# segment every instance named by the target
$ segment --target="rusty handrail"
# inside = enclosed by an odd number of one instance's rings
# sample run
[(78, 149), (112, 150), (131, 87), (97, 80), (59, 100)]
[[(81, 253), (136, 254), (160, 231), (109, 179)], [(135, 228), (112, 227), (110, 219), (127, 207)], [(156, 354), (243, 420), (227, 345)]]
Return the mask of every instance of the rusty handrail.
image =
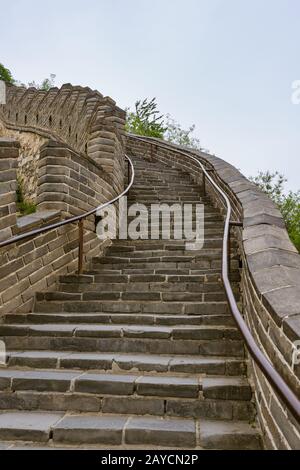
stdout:
[(78, 274), (82, 274), (83, 264), (83, 233), (84, 235), (83, 221), (88, 217), (116, 202), (128, 193), (134, 183), (135, 173), (134, 167), (132, 161), (126, 154), (125, 157), (128, 163), (128, 181), (131, 172), (131, 177), (127, 187), (124, 191), (113, 199), (91, 210), (84, 213), (47, 226), (38, 228), (20, 235), (14, 236), (7, 240), (0, 242), (0, 248), (4, 247), (9, 246), (18, 242), (47, 232), (66, 225), (78, 222), (79, 226), (79, 236), (78, 259)]
[[(222, 265), (222, 278), (229, 306), (238, 328), (241, 333), (252, 358), (281, 398), (298, 422), (300, 422), (300, 401), (271, 363), (257, 345), (237, 305), (228, 276), (229, 267), (228, 252), (228, 247), (231, 219), (232, 208), (228, 197), (212, 178), (209, 173), (200, 160), (190, 154), (170, 145), (164, 144), (154, 139), (137, 136), (133, 134), (129, 134), (129, 136), (145, 142), (169, 150), (173, 151), (191, 159), (198, 163), (203, 173), (224, 200), (227, 208), (227, 212), (225, 220), (223, 240)], [(239, 226), (238, 222), (236, 225)]]

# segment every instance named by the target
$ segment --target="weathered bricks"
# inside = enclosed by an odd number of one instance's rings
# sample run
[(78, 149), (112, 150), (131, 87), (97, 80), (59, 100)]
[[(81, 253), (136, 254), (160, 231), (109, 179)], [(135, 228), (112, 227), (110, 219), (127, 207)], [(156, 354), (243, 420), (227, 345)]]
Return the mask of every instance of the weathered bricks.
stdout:
[(16, 200), (16, 195), (15, 191), (17, 159), (19, 155), (19, 143), (16, 141), (7, 137), (0, 137), (0, 184), (1, 188), (0, 193), (0, 241), (10, 237), (12, 234), (11, 228), (16, 224), (16, 208), (15, 204)]

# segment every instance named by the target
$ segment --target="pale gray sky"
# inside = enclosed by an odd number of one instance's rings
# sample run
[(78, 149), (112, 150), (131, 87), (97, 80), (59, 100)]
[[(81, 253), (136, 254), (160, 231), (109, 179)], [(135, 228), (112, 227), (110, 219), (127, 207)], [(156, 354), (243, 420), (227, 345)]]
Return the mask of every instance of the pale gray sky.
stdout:
[(25, 82), (40, 81), (51, 73), (56, 73), (58, 86), (66, 82), (88, 86), (114, 98), (121, 107), (132, 106), (137, 99), (156, 96), (162, 113), (169, 113), (184, 126), (196, 124), (196, 136), (200, 138), (202, 145), (239, 168), (247, 175), (256, 174), (258, 170), (279, 170), (289, 178), (289, 187), (295, 190), (300, 188), (300, 106), (291, 103), (292, 82), (300, 79), (300, 0), (294, 0), (50, 0), (15, 0), (11, 2), (0, 0), (1, 23), (0, 34), (0, 61), (11, 70), (15, 78)]

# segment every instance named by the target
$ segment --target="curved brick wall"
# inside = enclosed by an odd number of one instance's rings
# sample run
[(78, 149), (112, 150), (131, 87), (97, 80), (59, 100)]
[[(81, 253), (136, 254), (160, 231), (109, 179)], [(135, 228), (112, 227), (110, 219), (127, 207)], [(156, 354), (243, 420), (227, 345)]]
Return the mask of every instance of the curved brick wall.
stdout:
[[(34, 89), (26, 89), (8, 85), (6, 91), (6, 105), (0, 105), (0, 240), (6, 240), (12, 236), (92, 209), (112, 199), (124, 189), (126, 171), (124, 153), (125, 112), (118, 108), (113, 100), (87, 88), (64, 85), (61, 89), (53, 88), (47, 92)], [(59, 275), (76, 272), (78, 262), (78, 227), (72, 224), (0, 250), (0, 314), (16, 311), (27, 312), (32, 310), (36, 291), (52, 289)], [(106, 248), (109, 241), (100, 241), (95, 234), (95, 221), (92, 215), (84, 224), (84, 242), (85, 262)], [(17, 220), (16, 203), (17, 174), (22, 183), (26, 199), (34, 199), (37, 204), (38, 213)]]
[(97, 91), (82, 87), (65, 84), (59, 89), (54, 87), (47, 92), (33, 88), (27, 89), (10, 85), (6, 85), (6, 105), (0, 105), (0, 120), (6, 129), (21, 132), (28, 132), (52, 139), (65, 144), (80, 154), (87, 155), (102, 167), (104, 171), (112, 176), (112, 182), (117, 192), (123, 188), (124, 162), (123, 154), (125, 122), (126, 116), (125, 112), (116, 106), (115, 102), (110, 97), (104, 97)]
[[(241, 271), (242, 311), (257, 343), (297, 395), (300, 396), (300, 365), (293, 365), (294, 342), (300, 340), (300, 256), (289, 239), (281, 214), (270, 199), (240, 173), (236, 168), (217, 157), (202, 152), (188, 151), (194, 156), (198, 157), (212, 169), (211, 176), (229, 196), (233, 209), (233, 219), (242, 220), (244, 224), (243, 229), (236, 229), (236, 236), (239, 241), (239, 250), (243, 267)], [(253, 361), (249, 359), (249, 375), (252, 381), (255, 393), (259, 418), (263, 432), (266, 449), (300, 449), (300, 428), (291, 415), (285, 408)], [(169, 149), (162, 149), (157, 144), (162, 141), (155, 139), (149, 139), (149, 144), (140, 141), (130, 135), (127, 140), (127, 150), (137, 156), (141, 155), (182, 168), (192, 173), (196, 181), (202, 182), (202, 172), (196, 163), (178, 153), (175, 149), (188, 150), (168, 143)], [(211, 185), (207, 183), (207, 191), (217, 207), (224, 211), (224, 204)]]

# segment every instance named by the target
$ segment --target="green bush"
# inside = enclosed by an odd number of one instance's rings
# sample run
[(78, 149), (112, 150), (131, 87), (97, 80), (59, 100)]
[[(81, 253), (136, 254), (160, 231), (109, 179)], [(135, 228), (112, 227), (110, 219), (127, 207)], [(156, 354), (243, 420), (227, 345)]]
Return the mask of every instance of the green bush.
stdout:
[(131, 133), (139, 135), (159, 138), (180, 145), (196, 149), (201, 151), (200, 141), (191, 135), (195, 129), (195, 125), (193, 125), (186, 130), (182, 128), (180, 124), (173, 119), (168, 113), (165, 117), (157, 109), (156, 97), (150, 101), (147, 99), (137, 101), (135, 104), (135, 111), (132, 112), (127, 108), (127, 115), (126, 130)]
[(291, 191), (286, 194), (284, 191), (284, 185), (287, 181), (284, 176), (277, 172), (273, 173), (267, 171), (265, 172), (259, 172), (256, 177), (250, 177), (250, 180), (254, 182), (264, 192), (269, 195), (269, 196), (279, 208), (285, 221), (290, 238), (300, 253), (300, 191), (294, 192)]
[(3, 64), (0, 63), (0, 80), (2, 80), (5, 82), (13, 84), (14, 82), (14, 80), (11, 73), (9, 69), (5, 68)]
[(157, 107), (156, 98), (154, 98), (150, 101), (146, 99), (142, 101), (140, 100), (135, 103), (135, 111), (131, 112), (127, 109), (127, 115), (126, 130), (131, 133), (139, 135), (159, 138), (163, 138), (166, 129), (164, 126), (163, 116), (158, 112)]

